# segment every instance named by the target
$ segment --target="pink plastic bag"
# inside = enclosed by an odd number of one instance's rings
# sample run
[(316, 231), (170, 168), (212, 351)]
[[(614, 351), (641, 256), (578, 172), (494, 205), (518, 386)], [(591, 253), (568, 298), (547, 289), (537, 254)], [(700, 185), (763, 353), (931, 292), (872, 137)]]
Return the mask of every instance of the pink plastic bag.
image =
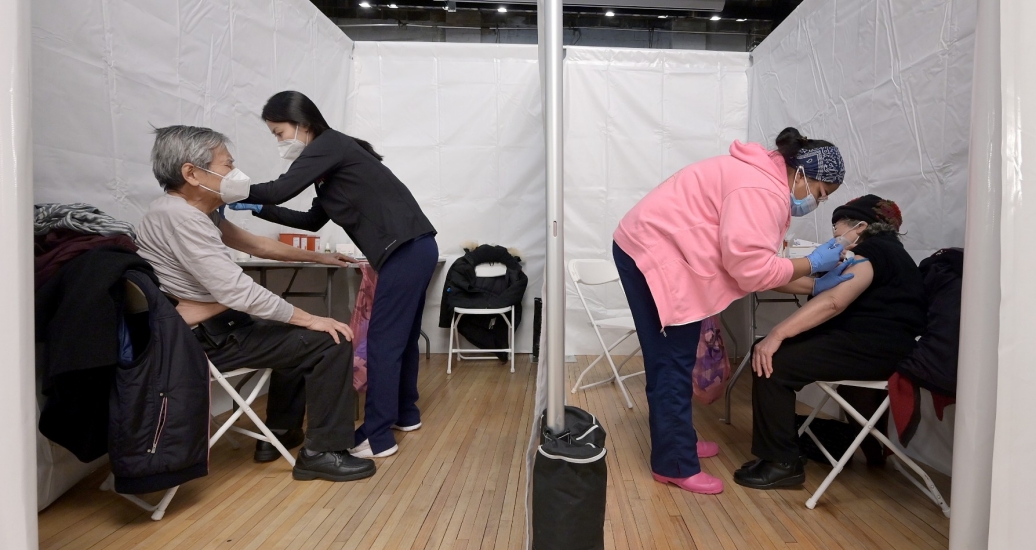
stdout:
[(702, 320), (701, 333), (697, 350), (697, 358), (692, 373), (693, 396), (704, 404), (709, 404), (720, 398), (724, 393), (731, 374), (731, 368), (722, 335), (719, 315)]
[(353, 342), (354, 355), (353, 370), (353, 386), (359, 392), (365, 392), (367, 385), (367, 336), (377, 281), (377, 273), (367, 262), (360, 264), (362, 279), (355, 306), (350, 322), (350, 327), (354, 333)]

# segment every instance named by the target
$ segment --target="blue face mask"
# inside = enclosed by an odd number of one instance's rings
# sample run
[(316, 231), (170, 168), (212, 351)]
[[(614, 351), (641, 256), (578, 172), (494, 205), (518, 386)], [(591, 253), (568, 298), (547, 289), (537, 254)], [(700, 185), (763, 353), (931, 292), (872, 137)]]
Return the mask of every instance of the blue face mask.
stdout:
[(801, 173), (806, 183), (807, 191), (807, 196), (802, 199), (797, 199), (793, 191), (790, 192), (790, 198), (791, 214), (796, 217), (801, 217), (807, 215), (815, 210), (818, 206), (818, 202), (809, 189), (808, 177), (806, 178), (803, 170), (800, 166), (796, 172), (796, 178)]

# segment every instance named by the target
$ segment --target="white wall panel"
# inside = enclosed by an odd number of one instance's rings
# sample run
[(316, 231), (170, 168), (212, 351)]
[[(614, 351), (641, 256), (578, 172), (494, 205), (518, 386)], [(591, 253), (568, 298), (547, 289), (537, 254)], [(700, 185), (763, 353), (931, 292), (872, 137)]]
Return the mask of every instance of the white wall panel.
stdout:
[[(152, 143), (151, 126), (185, 124), (209, 126), (230, 136), (237, 165), (257, 182), (275, 178), (287, 165), (278, 158), (274, 140), (258, 115), (267, 97), (283, 89), (296, 89), (309, 95), (322, 109), (330, 124), (340, 127), (344, 121), (344, 97), (349, 85), (351, 40), (306, 0), (87, 0), (40, 0), (33, 5), (33, 41), (34, 127), (36, 202), (89, 202), (117, 217), (135, 224), (161, 190), (151, 173), (149, 154)], [(279, 229), (239, 213), (230, 213), (229, 218), (263, 234), (274, 235)], [(312, 192), (295, 199), (291, 205), (308, 207)]]
[[(566, 260), (592, 258), (612, 260), (612, 235), (622, 217), (640, 198), (684, 166), (710, 157), (727, 154), (733, 140), (746, 140), (748, 120), (747, 98), (749, 54), (687, 51), (568, 47), (565, 63), (565, 174)], [(598, 354), (601, 348), (569, 278), (566, 323), (567, 354)], [(615, 285), (587, 293), (594, 312), (616, 311), (627, 307), (624, 295)], [(623, 354), (636, 348), (635, 338), (616, 350)], [(621, 334), (604, 334), (609, 343)]]
[(450, 260), (437, 272), (429, 288), (423, 327), (431, 338), (433, 350), (445, 351), (449, 331), (437, 328), (444, 276), (451, 262), (462, 254), (461, 244), (470, 240), (516, 248), (521, 252), (530, 281), (525, 298), (525, 316), (517, 336), (519, 352), (532, 350), (532, 304), (541, 286), (544, 263), (545, 185), (542, 113), (535, 46), (508, 45), (357, 42), (355, 49), (352, 86), (346, 102), (348, 114), (345, 132), (370, 141), (396, 175), (409, 187), (438, 231), (439, 252)]
[[(976, 0), (806, 0), (753, 53), (749, 139), (770, 144), (785, 126), (796, 126), (808, 137), (833, 141), (844, 153), (847, 168), (846, 185), (818, 210), (820, 238), (830, 239), (830, 216), (834, 208), (857, 196), (872, 193), (895, 200), (903, 210), (906, 247), (917, 261), (942, 247), (963, 245), (975, 10)], [(816, 239), (812, 216), (792, 222), (794, 237)]]

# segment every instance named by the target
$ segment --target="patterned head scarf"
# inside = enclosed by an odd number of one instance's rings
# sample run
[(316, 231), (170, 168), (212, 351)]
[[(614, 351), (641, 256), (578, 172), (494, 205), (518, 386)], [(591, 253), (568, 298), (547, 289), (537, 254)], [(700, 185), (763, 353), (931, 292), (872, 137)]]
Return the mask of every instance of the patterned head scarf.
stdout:
[(812, 179), (829, 184), (840, 184), (844, 181), (845, 171), (843, 159), (838, 148), (834, 146), (823, 146), (810, 149), (803, 149), (798, 152), (790, 164), (794, 168), (802, 168), (806, 176)]

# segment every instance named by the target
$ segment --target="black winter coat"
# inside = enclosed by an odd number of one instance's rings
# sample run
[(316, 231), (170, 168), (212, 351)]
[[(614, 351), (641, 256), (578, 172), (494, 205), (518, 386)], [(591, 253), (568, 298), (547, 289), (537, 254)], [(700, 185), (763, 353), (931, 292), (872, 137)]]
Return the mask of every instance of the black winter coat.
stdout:
[[(515, 330), (521, 322), (523, 297), (528, 284), (528, 277), (523, 273), (519, 258), (512, 256), (503, 246), (481, 245), (456, 260), (447, 273), (442, 299), (439, 328), (450, 328), (455, 308), (497, 309), (515, 306)], [(498, 315), (466, 315), (458, 322), (458, 332), (474, 345), (484, 349), (502, 349), (508, 347), (509, 332), (507, 326)], [(477, 277), (474, 267), (484, 263), (502, 263), (506, 268), (506, 273), (500, 277)]]
[(959, 248), (949, 248), (941, 250), (922, 261), (919, 267), (923, 278), (928, 305), (927, 314), (927, 328), (911, 354), (898, 365), (897, 370), (916, 384), (935, 393), (954, 397), (956, 392), (961, 312), (961, 298), (963, 263), (963, 250)]
[[(109, 452), (118, 493), (137, 494), (166, 489), (207, 474), (209, 385), (207, 361), (200, 346), (169, 300), (160, 292), (151, 265), (134, 253), (120, 248), (98, 248), (85, 253), (61, 268), (36, 294), (37, 341), (42, 343), (43, 394), (46, 398), (38, 425), (42, 434), (71, 451), (80, 460), (87, 463)], [(140, 287), (148, 300), (149, 312), (124, 317), (126, 280)], [(124, 365), (120, 359), (119, 323), (125, 320), (132, 349), (132, 360)]]

